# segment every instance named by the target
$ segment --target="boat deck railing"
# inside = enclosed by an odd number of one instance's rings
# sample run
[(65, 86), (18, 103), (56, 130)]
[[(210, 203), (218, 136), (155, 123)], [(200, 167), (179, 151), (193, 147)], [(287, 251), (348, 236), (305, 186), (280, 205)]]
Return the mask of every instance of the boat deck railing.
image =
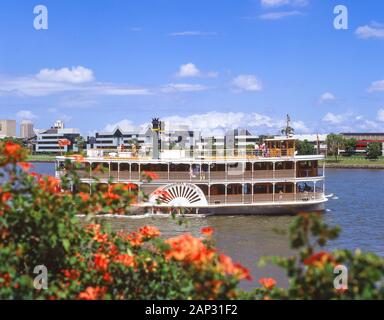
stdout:
[[(176, 181), (185, 182), (195, 182), (193, 183), (212, 181), (232, 181), (247, 180), (270, 179), (285, 179), (308, 178), (323, 177), (321, 170), (317, 171), (306, 170), (298, 172), (292, 169), (287, 169), (285, 170), (257, 170), (253, 171), (232, 172), (216, 171), (197, 173), (181, 172), (151, 171), (156, 177), (152, 182), (172, 182)], [(137, 171), (108, 171), (102, 172), (78, 171), (79, 177), (83, 179), (112, 179), (118, 181), (140, 181), (142, 175)]]

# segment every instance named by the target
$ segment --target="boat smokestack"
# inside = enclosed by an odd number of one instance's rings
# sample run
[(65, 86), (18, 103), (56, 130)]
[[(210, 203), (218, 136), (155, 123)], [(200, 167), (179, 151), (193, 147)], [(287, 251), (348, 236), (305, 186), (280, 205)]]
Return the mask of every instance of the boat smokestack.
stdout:
[(152, 121), (152, 133), (153, 131), (152, 138), (152, 158), (155, 159), (159, 159), (160, 147), (160, 132), (162, 124), (159, 118), (153, 118)]

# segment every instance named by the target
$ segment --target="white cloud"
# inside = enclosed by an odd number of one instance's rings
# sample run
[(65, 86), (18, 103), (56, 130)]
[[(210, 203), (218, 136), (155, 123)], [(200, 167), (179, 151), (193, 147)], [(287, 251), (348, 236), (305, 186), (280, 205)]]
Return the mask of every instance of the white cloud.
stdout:
[(319, 103), (323, 103), (329, 101), (335, 100), (336, 98), (334, 94), (330, 92), (326, 92), (324, 93), (320, 96)]
[(378, 110), (377, 117), (379, 121), (384, 122), (384, 108), (382, 108)]
[(37, 116), (30, 111), (28, 110), (22, 110), (16, 113), (16, 117), (21, 119), (22, 120), (33, 120), (38, 118)]
[(299, 11), (295, 10), (293, 11), (287, 11), (271, 12), (264, 14), (260, 15), (259, 18), (263, 20), (279, 20), (288, 17), (294, 16), (303, 15), (303, 13)]
[(127, 87), (115, 85), (100, 85), (95, 88), (94, 93), (95, 95), (100, 94), (100, 95), (115, 96), (128, 96), (145, 95), (149, 95), (153, 94), (150, 89), (144, 88), (137, 88)]
[(208, 89), (208, 87), (198, 84), (177, 83), (171, 83), (166, 85), (161, 88), (161, 92), (165, 93), (184, 92), (196, 92), (203, 91)]
[(219, 34), (216, 32), (211, 32), (193, 31), (182, 31), (180, 32), (175, 32), (168, 34), (171, 36), (181, 37), (184, 36), (213, 36)]
[(379, 24), (371, 23), (371, 25), (367, 25), (358, 27), (355, 32), (355, 33), (358, 37), (363, 39), (376, 38), (383, 38), (384, 40), (384, 26)]
[(238, 76), (232, 80), (232, 85), (236, 92), (237, 91), (252, 91), (256, 92), (257, 91), (261, 91), (263, 88), (262, 83), (256, 76), (252, 75), (240, 75)]
[[(218, 135), (223, 135), (227, 130), (240, 128), (244, 129), (248, 129), (255, 134), (280, 134), (280, 130), (285, 126), (285, 119), (273, 118), (269, 116), (258, 113), (230, 112), (213, 112), (215, 111), (202, 114), (195, 114), (187, 116), (180, 116), (176, 115), (162, 118), (163, 121), (174, 126), (180, 125), (183, 126), (187, 126), (193, 130), (201, 131), (203, 135), (207, 136)], [(307, 133), (310, 131), (304, 123), (303, 121), (294, 121), (292, 124), (298, 133)]]
[(73, 67), (71, 69), (67, 68), (55, 69), (42, 69), (36, 76), (37, 79), (41, 81), (54, 82), (64, 82), (76, 84), (90, 82), (94, 81), (94, 76), (92, 70), (81, 66)]
[(182, 77), (196, 77), (200, 76), (201, 72), (200, 71), (196, 66), (196, 65), (192, 63), (189, 63), (181, 65), (178, 73), (177, 76)]
[(384, 91), (384, 80), (378, 80), (380, 81), (376, 81), (372, 82), (372, 83), (369, 89), (368, 88), (368, 92), (371, 92)]
[(309, 2), (309, 0), (261, 0), (261, 5), (264, 7), (277, 7), (286, 5), (295, 6), (306, 6)]
[[(85, 75), (77, 74), (68, 75), (67, 72), (52, 72), (44, 69), (34, 76), (28, 76), (9, 78), (0, 77), (0, 96), (29, 96), (38, 97), (62, 94), (76, 94), (78, 101), (84, 101), (85, 96), (87, 102), (96, 101), (90, 97), (105, 96), (145, 96), (163, 93), (196, 92), (207, 90), (209, 88), (200, 84), (172, 83), (152, 88), (138, 87), (121, 84), (99, 82), (93, 81), (89, 83), (85, 82), (87, 77)], [(201, 73), (194, 64), (185, 64), (180, 70), (183, 77), (191, 76), (212, 77), (218, 76), (216, 72)], [(70, 70), (64, 67), (63, 69)], [(86, 103), (87, 106), (91, 105)]]
[(366, 119), (361, 115), (357, 115), (352, 112), (345, 112), (347, 113), (339, 114), (327, 113), (322, 119), (325, 123), (322, 127), (323, 132), (348, 132), (365, 131), (369, 132), (371, 131), (375, 131), (379, 128), (379, 124), (374, 121)]
[(205, 73), (202, 73), (195, 64), (191, 63), (188, 63), (181, 65), (178, 72), (177, 72), (175, 76), (180, 78), (184, 78), (191, 77), (189, 78), (196, 77), (214, 78), (218, 76), (218, 73), (214, 71), (210, 71)]
[(330, 112), (323, 117), (323, 121), (327, 122), (331, 124), (338, 124), (342, 123), (345, 119), (345, 115), (341, 114), (338, 115)]
[(295, 132), (300, 133), (310, 133), (311, 131), (305, 124), (303, 121), (293, 121), (292, 126), (295, 130)]
[(138, 88), (131, 86), (109, 83), (95, 82), (93, 76), (92, 70), (81, 67), (71, 69), (63, 68), (58, 70), (52, 69), (44, 69), (34, 76), (27, 76), (11, 78), (0, 77), (0, 96), (8, 95), (31, 96), (46, 96), (64, 93), (81, 93), (89, 95), (100, 96), (104, 95), (111, 96), (149, 95), (153, 93), (147, 88)]
[(132, 121), (125, 119), (113, 124), (109, 124), (102, 130), (108, 132), (112, 132), (118, 127), (122, 130), (128, 132), (132, 132), (136, 130), (137, 130), (137, 128), (132, 122)]

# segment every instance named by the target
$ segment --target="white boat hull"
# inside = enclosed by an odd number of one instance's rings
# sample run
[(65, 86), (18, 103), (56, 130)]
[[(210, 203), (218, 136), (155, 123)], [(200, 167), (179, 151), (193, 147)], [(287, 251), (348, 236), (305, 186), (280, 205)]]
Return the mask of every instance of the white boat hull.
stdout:
[(161, 205), (159, 206), (155, 206), (147, 204), (139, 205), (135, 208), (135, 212), (139, 213), (152, 212), (150, 213), (163, 212), (190, 213), (209, 215), (293, 215), (305, 212), (309, 213), (312, 212), (321, 212), (325, 210), (325, 203), (329, 200), (325, 199), (324, 200), (305, 202), (276, 203), (256, 204), (233, 204), (183, 207), (173, 207)]

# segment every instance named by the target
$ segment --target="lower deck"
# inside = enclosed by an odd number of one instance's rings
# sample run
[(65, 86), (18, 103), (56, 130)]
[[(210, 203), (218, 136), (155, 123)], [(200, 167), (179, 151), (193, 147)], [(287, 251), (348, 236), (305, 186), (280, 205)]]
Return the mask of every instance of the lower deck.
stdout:
[[(324, 201), (325, 197), (324, 184), (324, 180), (315, 181), (311, 180), (310, 181), (290, 182), (256, 183), (233, 183), (219, 184), (221, 183), (209, 184), (176, 183), (168, 184), (144, 183), (132, 184), (134, 188), (140, 191), (149, 197), (158, 190), (165, 190), (171, 193), (173, 199), (180, 197), (192, 196), (192, 192), (187, 190), (196, 189), (199, 193), (198, 198), (203, 200), (209, 205), (232, 205), (240, 204), (249, 205), (256, 204), (301, 203)], [(83, 181), (79, 187), (82, 191), (87, 192), (91, 189), (91, 184), (96, 182), (90, 180), (81, 180)], [(106, 182), (99, 182), (97, 184), (97, 190), (108, 190), (109, 184)], [(172, 190), (170, 187), (178, 186), (179, 189)]]

